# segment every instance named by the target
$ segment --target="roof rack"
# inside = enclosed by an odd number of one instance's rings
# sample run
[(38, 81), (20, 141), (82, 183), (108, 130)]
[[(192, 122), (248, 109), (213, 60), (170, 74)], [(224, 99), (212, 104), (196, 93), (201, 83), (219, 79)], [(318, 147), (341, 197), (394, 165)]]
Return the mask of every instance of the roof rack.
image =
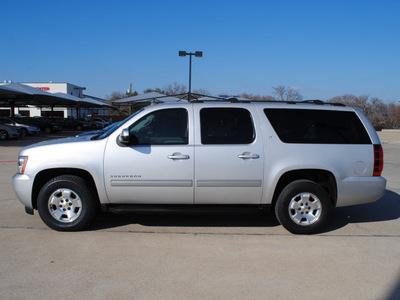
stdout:
[(194, 103), (215, 102), (220, 102), (241, 103), (277, 103), (298, 104), (310, 104), (321, 105), (342, 106), (346, 106), (345, 104), (339, 103), (335, 103), (325, 102), (321, 100), (317, 99), (312, 100), (294, 101), (290, 101), (268, 100), (254, 100), (250, 99), (246, 100), (240, 100), (236, 98), (221, 98), (213, 97), (216, 99), (210, 100), (193, 100), (190, 102)]

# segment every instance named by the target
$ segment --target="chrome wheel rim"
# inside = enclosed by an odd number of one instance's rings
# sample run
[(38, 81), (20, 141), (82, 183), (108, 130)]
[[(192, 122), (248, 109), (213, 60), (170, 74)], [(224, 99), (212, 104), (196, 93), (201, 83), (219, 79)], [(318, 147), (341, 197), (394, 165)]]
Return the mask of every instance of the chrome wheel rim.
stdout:
[(308, 226), (313, 224), (318, 221), (321, 215), (322, 211), (322, 207), (321, 202), (317, 196), (311, 193), (304, 192), (299, 194), (298, 194), (292, 198), (289, 204), (289, 215), (293, 222), (299, 225), (304, 226)]
[(49, 211), (52, 217), (56, 220), (63, 223), (70, 223), (76, 220), (80, 216), (82, 209), (82, 202), (78, 194), (71, 189), (61, 188), (53, 192), (49, 198), (48, 205)]

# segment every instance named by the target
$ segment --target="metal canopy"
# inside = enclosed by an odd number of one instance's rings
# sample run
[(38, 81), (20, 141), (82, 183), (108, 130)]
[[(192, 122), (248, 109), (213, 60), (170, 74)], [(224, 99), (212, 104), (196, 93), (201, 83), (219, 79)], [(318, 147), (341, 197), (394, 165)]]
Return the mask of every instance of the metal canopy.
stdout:
[(113, 108), (113, 106), (94, 99), (88, 97), (82, 98), (81, 98), (71, 95), (58, 92), (60, 93), (56, 93), (52, 94), (58, 97), (69, 100), (74, 101), (74, 107), (85, 108)]
[(40, 107), (51, 107), (52, 111), (54, 107), (85, 108), (114, 108), (113, 106), (87, 97), (84, 99), (63, 93), (49, 93), (30, 86), (18, 83), (10, 83), (8, 84), (0, 85), (0, 107), (10, 107), (12, 117), (14, 114), (14, 107), (25, 107), (29, 105)]
[(8, 83), (10, 84), (0, 85), (0, 107), (13, 107), (17, 106), (19, 107), (29, 105), (38, 106), (61, 107), (70, 106), (76, 104), (76, 101), (68, 99), (63, 97), (55, 96), (54, 94), (43, 91), (29, 86), (17, 83)]
[(78, 105), (82, 105), (84, 107), (88, 107), (95, 108), (93, 107), (111, 108), (115, 108), (115, 107), (111, 105), (100, 101), (89, 97), (83, 97), (85, 98), (81, 99), (81, 103)]

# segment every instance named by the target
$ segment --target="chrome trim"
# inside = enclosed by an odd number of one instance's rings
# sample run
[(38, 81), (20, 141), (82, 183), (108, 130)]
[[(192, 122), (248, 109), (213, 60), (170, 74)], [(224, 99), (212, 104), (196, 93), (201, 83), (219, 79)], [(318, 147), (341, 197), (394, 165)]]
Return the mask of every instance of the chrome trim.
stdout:
[(260, 180), (198, 180), (196, 186), (199, 187), (261, 187), (262, 185), (262, 181)]
[(193, 185), (193, 181), (189, 180), (111, 180), (110, 182), (111, 186), (115, 187), (117, 186), (121, 186), (134, 187), (132, 186), (141, 187), (192, 187)]

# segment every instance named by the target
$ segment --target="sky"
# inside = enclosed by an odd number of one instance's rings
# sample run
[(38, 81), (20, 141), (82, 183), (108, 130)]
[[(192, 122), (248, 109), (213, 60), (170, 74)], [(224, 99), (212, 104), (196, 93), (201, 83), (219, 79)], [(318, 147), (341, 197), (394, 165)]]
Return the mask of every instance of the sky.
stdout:
[(231, 94), (248, 93), (274, 96), (272, 87), (280, 85), (296, 88), (305, 99), (317, 99), (326, 100), (343, 94), (366, 95), (377, 97), (386, 102), (398, 102), (400, 98), (400, 0), (297, 0), (207, 0), (199, 1), (163, 0), (98, 1), (59, 0), (55, 1), (0, 0), (0, 82), (11, 80), (15, 82), (66, 82), (85, 87), (87, 94), (103, 98), (115, 91), (124, 92), (133, 84), (133, 89), (140, 93), (149, 88), (162, 88), (175, 82), (188, 86), (189, 58), (177, 56), (180, 49), (188, 52), (203, 51), (203, 58), (192, 57), (192, 89), (204, 89), (213, 94), (227, 93)]

